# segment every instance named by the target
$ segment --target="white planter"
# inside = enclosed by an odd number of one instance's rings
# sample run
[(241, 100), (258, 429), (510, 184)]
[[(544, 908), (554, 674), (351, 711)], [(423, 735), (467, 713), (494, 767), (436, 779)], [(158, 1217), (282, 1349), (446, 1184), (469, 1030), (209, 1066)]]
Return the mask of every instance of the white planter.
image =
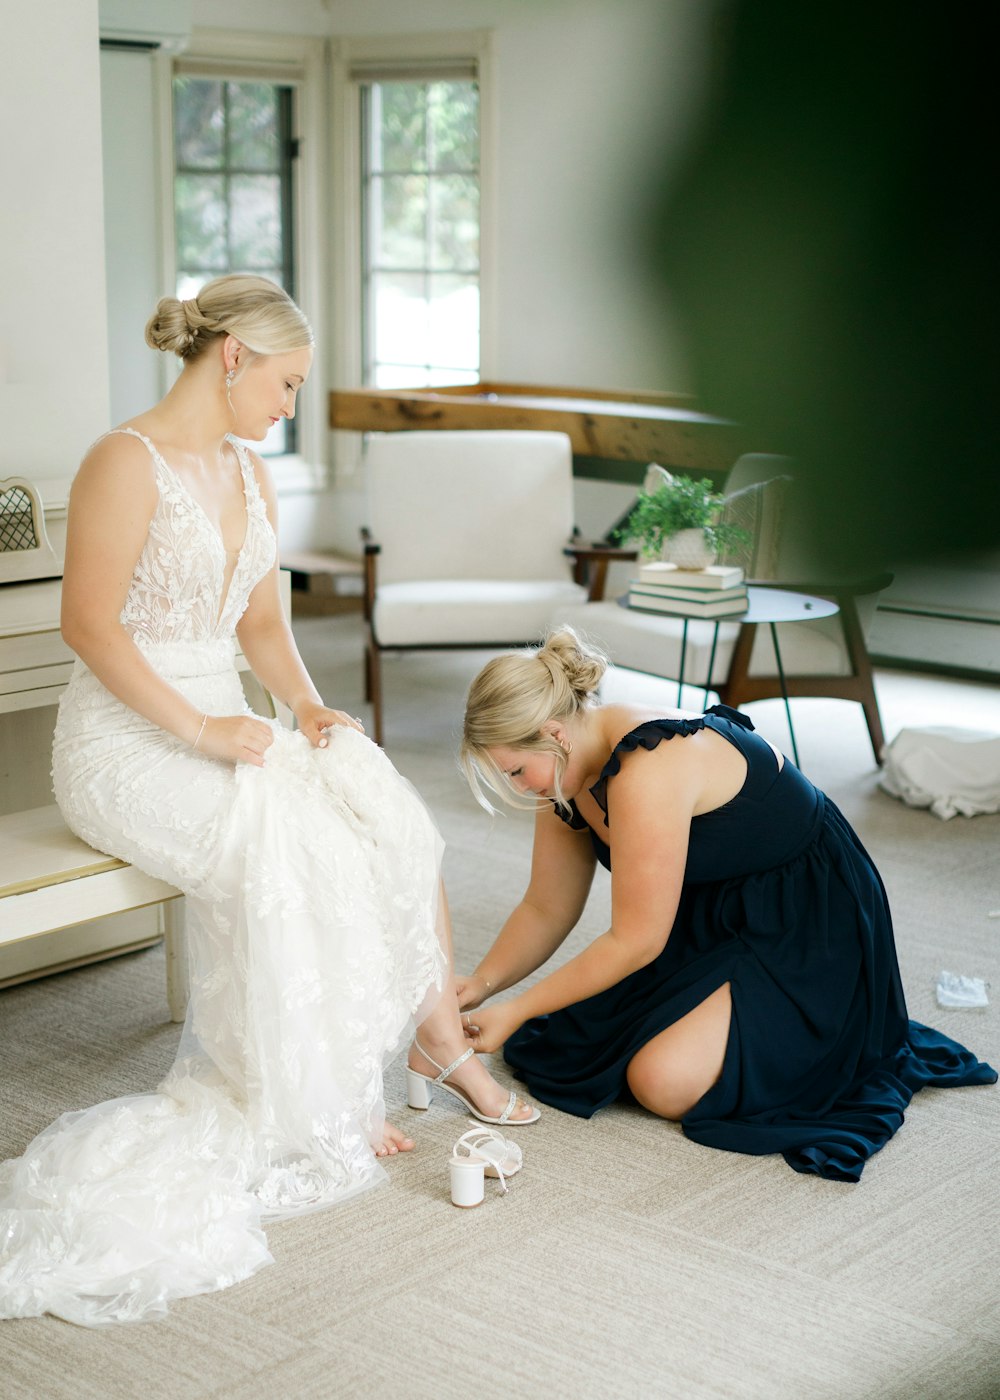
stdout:
[(714, 563), (716, 559), (716, 553), (706, 541), (703, 529), (699, 527), (680, 531), (665, 540), (661, 553), (664, 560), (676, 564), (679, 568), (694, 569), (704, 568)]

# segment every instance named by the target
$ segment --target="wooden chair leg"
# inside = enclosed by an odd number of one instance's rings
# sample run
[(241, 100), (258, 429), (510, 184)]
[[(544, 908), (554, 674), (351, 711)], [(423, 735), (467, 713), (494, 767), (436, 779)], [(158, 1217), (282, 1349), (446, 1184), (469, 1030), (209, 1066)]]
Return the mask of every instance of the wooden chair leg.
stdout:
[(873, 672), (854, 597), (846, 596), (838, 599), (846, 646), (854, 675), (858, 684), (859, 698), (863, 708), (876, 762), (880, 766), (883, 761), (882, 752), (885, 742), (883, 728), (875, 690)]
[(716, 689), (721, 703), (728, 705), (736, 710), (742, 702), (744, 693), (744, 683), (747, 677), (756, 634), (757, 623), (742, 623), (734, 648), (727, 677)]
[(186, 942), (185, 937), (185, 902), (182, 896), (165, 902), (161, 907), (162, 911), (166, 954), (167, 995), (171, 1019), (177, 1023), (185, 1019), (189, 992)]
[(381, 653), (373, 638), (366, 647), (366, 656), (367, 698), (372, 705), (374, 736), (375, 742), (381, 746), (383, 742), (383, 707)]

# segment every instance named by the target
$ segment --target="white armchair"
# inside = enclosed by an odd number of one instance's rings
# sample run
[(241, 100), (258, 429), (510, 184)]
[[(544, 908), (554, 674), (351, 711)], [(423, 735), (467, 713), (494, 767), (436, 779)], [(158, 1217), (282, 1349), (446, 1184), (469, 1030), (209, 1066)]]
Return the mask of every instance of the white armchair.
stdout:
[(573, 564), (565, 551), (573, 533), (572, 456), (569, 438), (563, 433), (522, 431), (406, 431), (370, 436), (365, 457), (369, 525), (362, 532), (365, 554), (365, 612), (369, 630), (366, 648), (366, 697), (373, 705), (376, 742), (383, 739), (382, 653), (417, 649), (502, 648), (538, 642), (559, 610), (586, 599), (586, 588), (574, 581)]
[[(788, 697), (819, 696), (853, 700), (862, 705), (876, 761), (881, 764), (884, 736), (865, 639), (881, 590), (891, 582), (891, 574), (853, 582), (818, 580), (797, 553), (796, 534), (786, 526), (795, 486), (787, 458), (748, 453), (735, 463), (726, 482), (726, 516), (749, 531), (750, 543), (742, 551), (730, 552), (729, 562), (741, 564), (748, 580), (834, 599), (840, 612), (829, 619), (780, 625), (780, 650)], [(709, 689), (734, 708), (751, 701), (780, 696), (782, 688), (769, 628), (732, 621), (719, 623), (711, 677), (708, 672), (717, 627), (712, 622), (694, 619), (688, 623), (684, 661), (684, 684)], [(624, 608), (616, 600), (599, 600), (562, 607), (557, 620), (573, 626), (604, 647), (616, 666), (676, 680), (680, 671), (683, 619)], [(608, 558), (636, 557), (628, 551), (610, 551)]]

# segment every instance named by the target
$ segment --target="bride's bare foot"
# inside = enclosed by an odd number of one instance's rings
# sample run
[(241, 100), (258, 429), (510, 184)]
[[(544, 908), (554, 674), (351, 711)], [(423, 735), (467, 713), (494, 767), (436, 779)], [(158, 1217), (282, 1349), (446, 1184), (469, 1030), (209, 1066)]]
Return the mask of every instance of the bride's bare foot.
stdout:
[[(507, 1107), (510, 1093), (494, 1079), (479, 1056), (474, 1054), (449, 1076), (447, 1083), (463, 1091), (483, 1116), (498, 1118)], [(420, 1047), (415, 1041), (409, 1050), (408, 1061), (409, 1067), (432, 1078), (441, 1073), (430, 1057), (442, 1067), (446, 1067), (464, 1053), (468, 1046), (464, 1039), (448, 1040), (434, 1037), (424, 1025), (420, 1032)], [(536, 1110), (519, 1098), (507, 1121), (513, 1123), (531, 1120)]]
[(400, 1152), (412, 1151), (415, 1145), (414, 1140), (386, 1120), (384, 1124), (380, 1142), (373, 1144), (376, 1157), (382, 1157), (396, 1155)]

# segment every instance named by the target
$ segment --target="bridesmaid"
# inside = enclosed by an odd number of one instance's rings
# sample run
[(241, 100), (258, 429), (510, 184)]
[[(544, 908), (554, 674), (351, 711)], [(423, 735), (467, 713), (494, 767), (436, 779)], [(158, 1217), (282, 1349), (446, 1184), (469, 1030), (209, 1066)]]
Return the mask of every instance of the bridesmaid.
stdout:
[[(902, 1123), (905, 1106), (920, 1087), (995, 1083), (997, 1073), (948, 1037), (907, 1019), (886, 893), (873, 862), (838, 809), (737, 712), (721, 705), (699, 715), (596, 700), (606, 660), (567, 628), (552, 633), (540, 649), (497, 657), (480, 672), (469, 692), (461, 757), (474, 794), (491, 811), (490, 795), (537, 810), (529, 887), (473, 975), (456, 981), (468, 1036), (478, 1051), (499, 1049), (539, 1099), (583, 1118), (619, 1098), (637, 1102), (706, 1145), (755, 1154), (781, 1152), (793, 1169), (851, 1182)], [(612, 926), (561, 967), (526, 987), (523, 981), (554, 954), (583, 912), (597, 860), (611, 871)], [(511, 987), (515, 996), (483, 1006), (485, 999)]]

